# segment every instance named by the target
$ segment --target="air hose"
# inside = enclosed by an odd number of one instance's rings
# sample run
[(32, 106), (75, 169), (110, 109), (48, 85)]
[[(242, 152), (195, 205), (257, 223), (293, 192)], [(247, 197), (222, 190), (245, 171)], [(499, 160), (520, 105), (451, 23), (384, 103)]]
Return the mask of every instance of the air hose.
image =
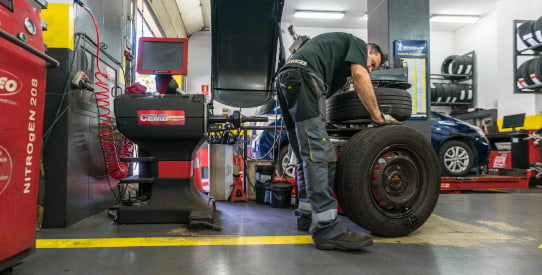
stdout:
[(92, 18), (96, 31), (96, 70), (95, 77), (96, 95), (97, 105), (99, 110), (98, 114), (99, 124), (99, 135), (102, 149), (104, 156), (105, 164), (109, 175), (115, 179), (121, 179), (127, 176), (128, 172), (128, 164), (120, 161), (121, 158), (131, 156), (132, 144), (126, 137), (122, 136), (122, 146), (120, 152), (120, 158), (117, 153), (112, 122), (110, 105), (109, 85), (103, 80), (108, 78), (107, 74), (102, 72), (99, 63), (100, 48), (101, 48), (99, 29), (96, 19), (92, 11), (86, 6), (86, 5), (76, 1), (80, 5), (86, 10), (87, 10)]

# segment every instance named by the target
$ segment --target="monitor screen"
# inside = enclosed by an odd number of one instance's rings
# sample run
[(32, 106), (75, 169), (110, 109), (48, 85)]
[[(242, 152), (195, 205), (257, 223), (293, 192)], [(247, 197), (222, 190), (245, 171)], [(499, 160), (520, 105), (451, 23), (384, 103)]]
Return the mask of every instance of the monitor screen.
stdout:
[(522, 114), (518, 114), (506, 116), (503, 117), (502, 129), (507, 128), (523, 127), (524, 125), (525, 117), (525, 113), (520, 113)]
[(161, 74), (182, 75), (186, 75), (187, 71), (187, 49), (188, 43), (187, 39), (181, 38), (158, 38), (142, 37), (139, 42), (139, 48), (137, 66), (137, 72), (143, 74)]

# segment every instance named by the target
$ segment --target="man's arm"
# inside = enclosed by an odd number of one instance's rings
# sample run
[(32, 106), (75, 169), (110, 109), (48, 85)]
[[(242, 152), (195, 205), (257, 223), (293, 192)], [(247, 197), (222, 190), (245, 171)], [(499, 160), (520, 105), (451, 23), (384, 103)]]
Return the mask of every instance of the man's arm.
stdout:
[(380, 111), (374, 91), (372, 83), (370, 78), (369, 73), (364, 67), (358, 64), (351, 64), (351, 74), (355, 89), (359, 98), (366, 109), (370, 115), (373, 122), (377, 124), (384, 122), (381, 111)]

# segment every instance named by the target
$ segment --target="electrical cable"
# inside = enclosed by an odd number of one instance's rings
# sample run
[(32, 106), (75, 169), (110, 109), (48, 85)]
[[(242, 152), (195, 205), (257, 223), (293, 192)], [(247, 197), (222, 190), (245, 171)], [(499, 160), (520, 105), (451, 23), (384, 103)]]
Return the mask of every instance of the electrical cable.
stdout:
[[(44, 131), (43, 137), (42, 148), (42, 153), (45, 149), (48, 142), (53, 129), (60, 120), (63, 115), (68, 110), (67, 106), (63, 108), (62, 107), (66, 99), (68, 92), (71, 80), (71, 76), (75, 63), (76, 58), (73, 58), (67, 73), (68, 77), (64, 86), (64, 90), (63, 91), (62, 96), (58, 105), (57, 111), (53, 120), (51, 124), (48, 129)], [(74, 56), (77, 56), (79, 49), (79, 44), (81, 40), (81, 36), (77, 36), (77, 40), (75, 42), (75, 47)]]

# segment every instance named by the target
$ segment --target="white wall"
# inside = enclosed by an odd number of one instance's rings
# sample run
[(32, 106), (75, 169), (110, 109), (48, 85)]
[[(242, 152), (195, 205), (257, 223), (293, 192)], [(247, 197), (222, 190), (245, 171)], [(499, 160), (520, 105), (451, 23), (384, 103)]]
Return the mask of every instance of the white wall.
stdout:
[(201, 85), (208, 85), (210, 90), (211, 84), (211, 31), (201, 31), (193, 34), (189, 39), (188, 54), (188, 69), (186, 82), (187, 86), (187, 93), (201, 93)]
[[(497, 28), (495, 28), (497, 21), (496, 11), (493, 11), (474, 24), (468, 24), (455, 33), (455, 43), (456, 53), (460, 54), (472, 51), (475, 51), (475, 73), (476, 89), (477, 93), (475, 99), (475, 107), (479, 108), (488, 109), (497, 108), (497, 97), (500, 85), (496, 80), (499, 60), (497, 52)], [(510, 82), (507, 87), (511, 88), (514, 83)]]
[(431, 74), (440, 74), (442, 62), (449, 56), (453, 54), (465, 54), (463, 53), (457, 53), (455, 45), (455, 34), (452, 32), (434, 31), (430, 33), (430, 45), (429, 43), (430, 51), (430, 62), (429, 66)]

